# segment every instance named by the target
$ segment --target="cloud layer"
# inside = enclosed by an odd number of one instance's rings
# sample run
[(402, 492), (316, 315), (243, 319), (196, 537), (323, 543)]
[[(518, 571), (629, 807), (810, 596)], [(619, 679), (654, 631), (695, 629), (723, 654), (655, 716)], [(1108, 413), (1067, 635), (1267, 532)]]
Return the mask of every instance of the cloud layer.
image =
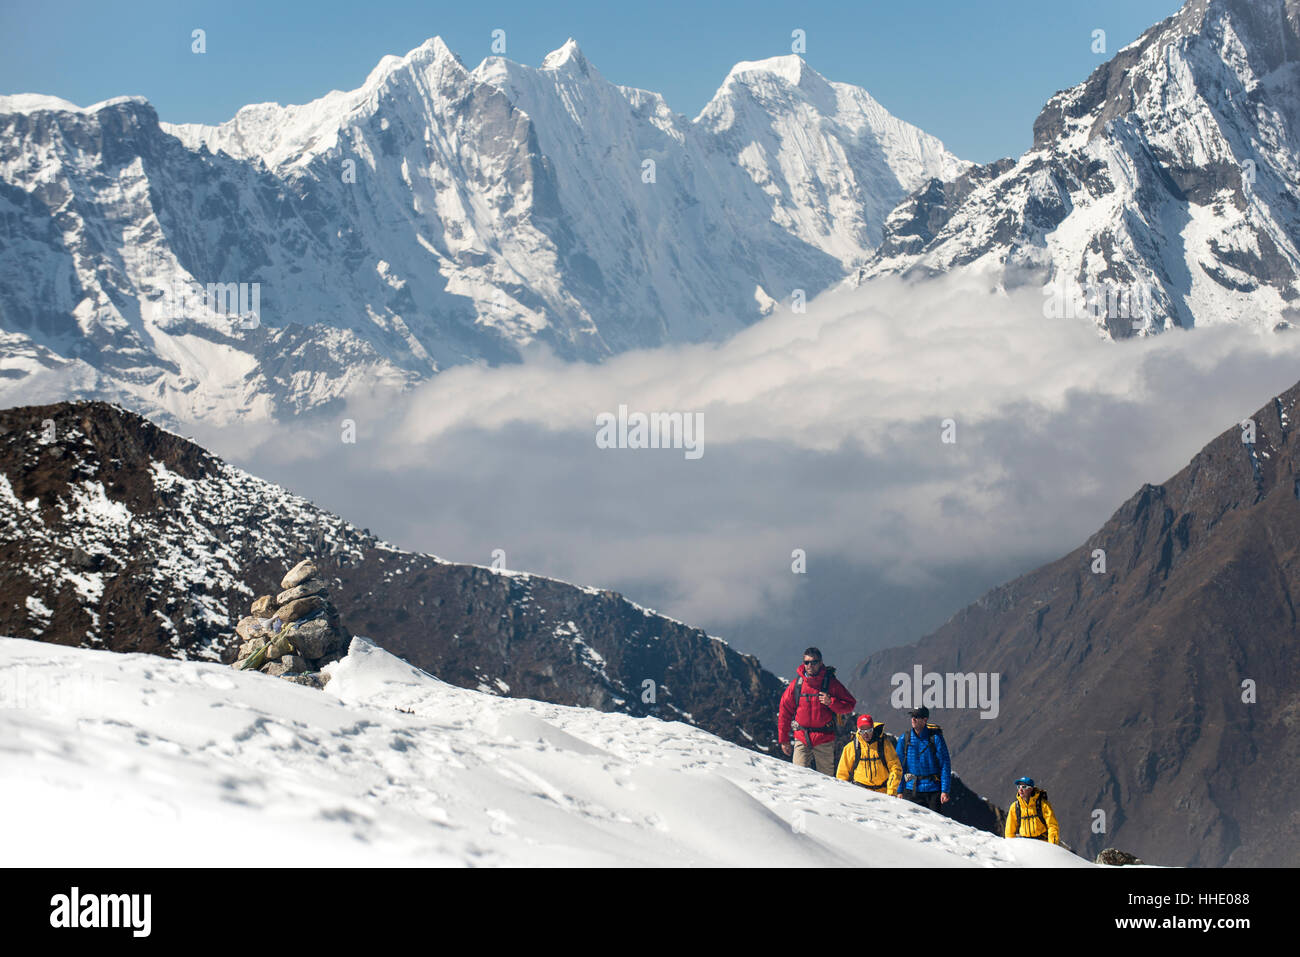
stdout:
[[(400, 545), (485, 565), (502, 548), (508, 566), (622, 591), (635, 600), (720, 635), (780, 672), (812, 640), (850, 666), (871, 649), (918, 638), (989, 587), (1075, 547), (1142, 484), (1166, 480), (1211, 438), (1300, 378), (1300, 337), (1210, 327), (1124, 343), (1100, 340), (1088, 320), (1045, 320), (1039, 292), (990, 293), (974, 280), (950, 278), (913, 286), (890, 280), (822, 296), (804, 314), (778, 313), (728, 341), (624, 354), (599, 365), (565, 363), (540, 352), (516, 367), (456, 367), (407, 395), (358, 398), (330, 421), (199, 433), (212, 448)], [(597, 417), (622, 405), (633, 411), (703, 415), (703, 455), (692, 461), (679, 449), (598, 449)], [(356, 421), (356, 444), (340, 441), (344, 418)], [(806, 553), (806, 574), (791, 571), (796, 548)]]

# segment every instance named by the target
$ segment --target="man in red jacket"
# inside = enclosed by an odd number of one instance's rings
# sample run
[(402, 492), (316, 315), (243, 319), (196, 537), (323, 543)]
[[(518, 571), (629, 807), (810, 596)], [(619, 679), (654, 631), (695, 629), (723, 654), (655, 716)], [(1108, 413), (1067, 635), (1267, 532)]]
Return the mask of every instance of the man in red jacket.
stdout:
[(820, 650), (811, 646), (804, 653), (802, 665), (781, 699), (778, 716), (778, 739), (784, 753), (793, 756), (793, 764), (802, 767), (816, 766), (817, 771), (833, 777), (836, 772), (836, 756), (834, 752), (836, 733), (835, 715), (852, 713), (857, 701), (834, 676), (833, 669), (824, 668)]

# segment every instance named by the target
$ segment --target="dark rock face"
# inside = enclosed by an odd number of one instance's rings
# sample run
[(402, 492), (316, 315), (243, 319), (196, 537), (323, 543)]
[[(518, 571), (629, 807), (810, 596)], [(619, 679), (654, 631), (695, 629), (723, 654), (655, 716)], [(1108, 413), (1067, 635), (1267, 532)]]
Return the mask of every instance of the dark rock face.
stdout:
[(890, 214), (885, 225), (883, 239), (875, 254), (885, 258), (918, 253), (937, 237), (966, 198), (977, 188), (997, 178), (1014, 166), (1014, 161), (1008, 157), (993, 163), (974, 167), (948, 183), (934, 177), (915, 191)]
[(1296, 667), (1300, 563), (1300, 437), (1296, 436), (1298, 385), (1254, 414), (1254, 445), (1243, 444), (1243, 427), (1229, 428), (1164, 485), (1144, 487), (1083, 545), (1063, 558), (990, 592), (917, 645), (873, 654), (860, 668), (850, 687), (862, 700), (889, 701), (895, 672), (910, 674), (918, 663), (928, 672), (1000, 674), (998, 716), (983, 720), (973, 708), (932, 709), (947, 736), (955, 767), (979, 792), (1010, 800), (1011, 781), (1027, 773), (1050, 791), (1065, 841), (1089, 857), (1117, 844), (1153, 863), (1194, 866), (1293, 866), (1300, 862), (1300, 800), (1293, 786), (1300, 769), (1300, 671)]
[(95, 648), (232, 662), (244, 640), (233, 633), (236, 623), (256, 597), (279, 594), (285, 569), (311, 554), (347, 627), (450, 683), (495, 693), (682, 721), (761, 751), (772, 748), (781, 682), (754, 659), (695, 629), (640, 608), (617, 595), (529, 575), (447, 563), (431, 556), (401, 552), (279, 488), (233, 468), (186, 440), (116, 406), (92, 402), (0, 410), (0, 634)]
[(954, 774), (952, 780), (952, 790), (945, 814), (954, 820), (965, 825), (1000, 835), (1005, 835), (1006, 810), (1002, 807), (982, 796), (965, 784), (958, 775)]
[(1095, 863), (1114, 866), (1143, 865), (1143, 861), (1132, 854), (1113, 848), (1106, 848), (1098, 854)]

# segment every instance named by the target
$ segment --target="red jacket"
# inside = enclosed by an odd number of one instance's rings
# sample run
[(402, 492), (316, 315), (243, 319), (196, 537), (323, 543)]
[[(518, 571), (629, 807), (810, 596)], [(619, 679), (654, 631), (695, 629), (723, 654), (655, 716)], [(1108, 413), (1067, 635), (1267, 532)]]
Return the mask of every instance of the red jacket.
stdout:
[(794, 690), (797, 679), (793, 680), (782, 695), (778, 717), (778, 742), (784, 744), (791, 741), (791, 722), (796, 721), (801, 727), (796, 740), (802, 740), (811, 747), (834, 741), (836, 736), (833, 731), (819, 731), (805, 732), (802, 728), (818, 728), (831, 725), (836, 714), (852, 713), (856, 705), (856, 700), (836, 678), (831, 679), (828, 691), (831, 698), (830, 707), (821, 704), (819, 697), (827, 672), (824, 665), (816, 676), (806, 676), (804, 665), (800, 664), (796, 674), (805, 677), (800, 689), (800, 701), (794, 702)]

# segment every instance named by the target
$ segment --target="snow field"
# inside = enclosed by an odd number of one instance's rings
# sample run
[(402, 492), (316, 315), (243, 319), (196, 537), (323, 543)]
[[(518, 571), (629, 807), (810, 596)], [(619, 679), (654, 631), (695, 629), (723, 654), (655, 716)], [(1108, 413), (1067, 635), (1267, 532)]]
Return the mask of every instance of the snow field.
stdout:
[(1066, 851), (1034, 842), (1011, 842), (957, 824), (901, 800), (879, 796), (726, 742), (686, 725), (493, 696), (451, 686), (356, 638), (324, 693), (258, 674), (240, 674), (220, 665), (70, 648), (0, 637), (0, 813), (18, 826), (5, 839), (8, 866), (205, 866), (365, 865), (537, 866), (1088, 866)]

